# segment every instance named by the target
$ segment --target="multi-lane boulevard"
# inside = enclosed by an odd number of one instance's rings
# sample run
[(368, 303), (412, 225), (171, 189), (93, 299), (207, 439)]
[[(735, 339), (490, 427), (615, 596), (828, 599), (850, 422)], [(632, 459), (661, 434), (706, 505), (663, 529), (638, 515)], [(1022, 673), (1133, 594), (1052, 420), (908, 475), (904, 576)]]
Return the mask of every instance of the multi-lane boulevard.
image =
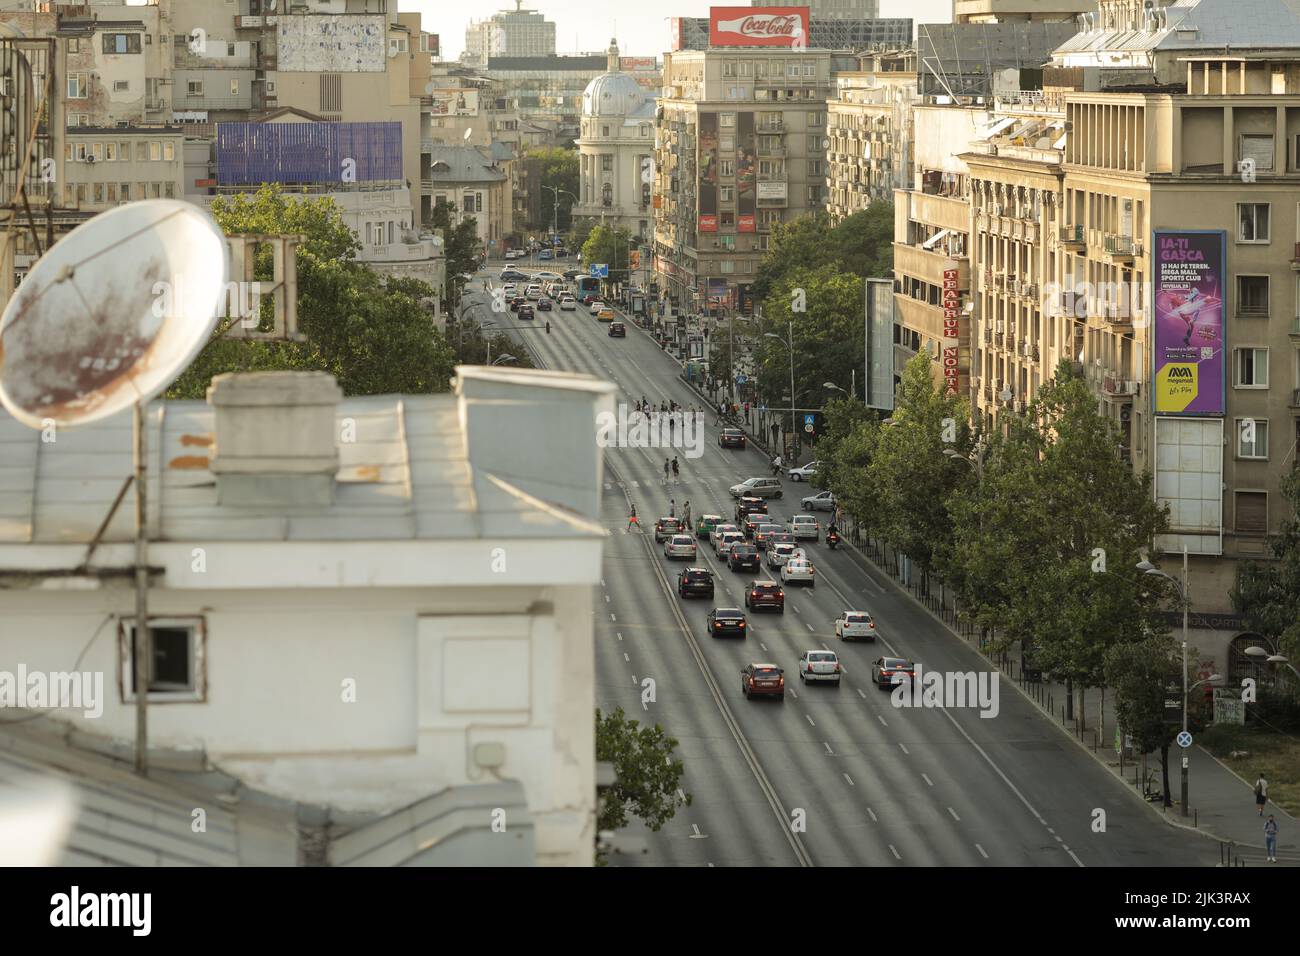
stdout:
[[(1003, 680), (996, 717), (981, 717), (978, 709), (900, 709), (870, 681), (870, 663), (881, 654), (897, 654), (934, 671), (989, 671), (987, 663), (875, 569), (866, 572), (845, 553), (828, 551), (823, 539), (808, 549), (816, 567), (816, 589), (787, 588), (785, 613), (750, 613), (747, 639), (713, 639), (705, 631), (705, 615), (712, 606), (743, 607), (743, 587), (772, 573), (730, 572), (702, 541), (696, 562), (667, 561), (652, 535), (654, 519), (689, 500), (693, 514), (734, 514), (728, 487), (748, 477), (770, 474), (761, 452), (720, 448), (709, 412), (701, 458), (656, 448), (607, 448), (603, 519), (610, 533), (596, 606), (597, 706), (661, 724), (678, 740), (685, 769), (683, 788), (694, 797), (658, 834), (631, 827), (648, 842), (648, 854), (613, 861), (646, 865), (1107, 866), (1216, 864), (1219, 847), (1203, 837), (1167, 826)], [(680, 368), (627, 317), (628, 338), (609, 338), (608, 326), (581, 310), (549, 313), (552, 330), (517, 333), (544, 367), (592, 374), (616, 383), (620, 401), (699, 403), (699, 397), (680, 379)], [(743, 699), (739, 672), (750, 661), (769, 661), (786, 669), (786, 701)], [(798, 656), (810, 648), (835, 650), (845, 669), (840, 687), (799, 683)], [(868, 609), (882, 634), (876, 643), (843, 644), (835, 639), (833, 621), (844, 609)], [(678, 598), (675, 577), (686, 563), (709, 567), (715, 574), (715, 599)], [(771, 513), (782, 523), (800, 510), (799, 499), (815, 489), (784, 479), (784, 497), (771, 503)], [(490, 316), (491, 299), (481, 288), (467, 292), (469, 307), (480, 321)], [(664, 455), (676, 454), (682, 466), (678, 482), (663, 482)], [(629, 502), (642, 518), (643, 533), (626, 531)], [(654, 700), (645, 700), (645, 679), (653, 680)], [(479, 275), (494, 278), (501, 264), (493, 263)], [(523, 325), (507, 312), (497, 324)]]

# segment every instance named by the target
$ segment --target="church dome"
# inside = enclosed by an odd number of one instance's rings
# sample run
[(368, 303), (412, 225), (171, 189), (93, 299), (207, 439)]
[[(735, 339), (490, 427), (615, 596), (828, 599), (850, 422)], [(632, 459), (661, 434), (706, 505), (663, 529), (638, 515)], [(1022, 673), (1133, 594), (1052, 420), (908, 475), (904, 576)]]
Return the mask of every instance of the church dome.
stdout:
[(582, 114), (589, 117), (624, 117), (634, 114), (644, 105), (646, 98), (644, 91), (629, 74), (621, 72), (608, 72), (593, 79), (584, 90)]

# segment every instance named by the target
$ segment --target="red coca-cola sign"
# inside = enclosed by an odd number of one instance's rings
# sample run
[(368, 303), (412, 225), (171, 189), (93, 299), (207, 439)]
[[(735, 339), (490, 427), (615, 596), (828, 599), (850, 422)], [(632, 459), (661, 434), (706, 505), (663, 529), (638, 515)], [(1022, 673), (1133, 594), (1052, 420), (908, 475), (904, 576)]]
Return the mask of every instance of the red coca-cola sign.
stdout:
[(810, 20), (808, 7), (710, 7), (710, 45), (724, 47), (747, 46), (808, 46)]

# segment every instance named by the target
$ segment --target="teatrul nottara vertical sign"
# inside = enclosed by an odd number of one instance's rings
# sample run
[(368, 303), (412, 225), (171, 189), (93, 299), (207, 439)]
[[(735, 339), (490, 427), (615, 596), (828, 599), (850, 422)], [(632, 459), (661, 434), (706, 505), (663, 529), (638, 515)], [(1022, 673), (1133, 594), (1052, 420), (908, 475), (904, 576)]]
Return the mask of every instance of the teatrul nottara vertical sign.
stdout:
[(959, 394), (960, 375), (959, 360), (960, 338), (960, 308), (959, 273), (957, 269), (945, 269), (942, 293), (943, 317), (943, 338), (942, 361), (947, 394), (954, 395)]

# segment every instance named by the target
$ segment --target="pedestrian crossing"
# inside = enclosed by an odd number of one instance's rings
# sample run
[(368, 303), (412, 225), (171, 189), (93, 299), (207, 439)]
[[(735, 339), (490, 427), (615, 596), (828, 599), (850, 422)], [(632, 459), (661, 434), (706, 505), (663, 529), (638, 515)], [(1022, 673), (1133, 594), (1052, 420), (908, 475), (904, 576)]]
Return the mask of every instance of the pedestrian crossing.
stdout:
[(736, 483), (736, 479), (726, 476), (705, 476), (701, 477), (689, 477), (671, 478), (666, 481), (662, 479), (655, 479), (647, 481), (604, 481), (604, 490), (609, 491), (616, 489), (625, 490), (643, 487), (648, 488), (677, 487), (692, 487), (723, 486), (728, 488)]

